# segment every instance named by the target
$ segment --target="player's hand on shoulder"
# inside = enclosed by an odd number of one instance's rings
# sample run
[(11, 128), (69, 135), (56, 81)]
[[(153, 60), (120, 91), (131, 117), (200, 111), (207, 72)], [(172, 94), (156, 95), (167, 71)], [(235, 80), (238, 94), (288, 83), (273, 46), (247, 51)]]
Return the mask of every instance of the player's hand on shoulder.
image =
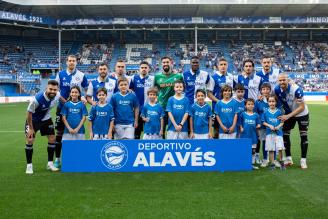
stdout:
[(190, 132), (190, 139), (194, 139), (195, 137), (194, 132)]

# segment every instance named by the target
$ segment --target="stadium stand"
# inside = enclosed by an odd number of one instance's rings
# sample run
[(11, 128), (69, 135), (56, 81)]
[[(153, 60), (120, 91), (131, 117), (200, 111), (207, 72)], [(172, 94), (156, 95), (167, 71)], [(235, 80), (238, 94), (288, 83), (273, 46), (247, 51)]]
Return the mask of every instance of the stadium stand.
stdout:
[[(260, 59), (265, 54), (273, 55), (275, 61), (275, 65), (286, 72), (292, 72), (319, 73), (328, 72), (328, 45), (326, 41), (310, 41), (302, 40), (305, 36), (300, 33), (295, 41), (285, 41), (279, 40), (279, 31), (273, 35), (268, 34), (267, 38), (272, 40), (260, 40), (261, 36), (257, 31), (250, 31), (243, 34), (243, 39), (236, 40), (236, 32), (221, 33), (222, 40), (217, 40), (211, 31), (201, 31), (199, 37), (198, 51), (196, 55), (190, 32), (184, 31), (168, 32), (169, 40), (162, 32), (150, 31), (146, 34), (133, 31), (125, 33), (123, 40), (111, 34), (102, 33), (99, 40), (95, 42), (88, 40), (62, 41), (62, 62), (65, 66), (65, 57), (69, 54), (76, 54), (78, 58), (78, 68), (88, 74), (95, 74), (98, 62), (108, 62), (112, 71), (116, 60), (124, 59), (128, 66), (137, 66), (141, 60), (146, 60), (152, 65), (153, 73), (160, 69), (160, 58), (165, 55), (173, 57), (175, 68), (178, 72), (182, 72), (189, 68), (190, 57), (197, 55), (201, 58), (201, 68), (211, 72), (215, 69), (215, 61), (217, 57), (226, 57), (229, 63), (228, 71), (237, 74), (241, 72), (243, 58), (251, 58), (255, 60), (257, 69), (260, 67)], [(54, 40), (29, 37), (0, 36), (0, 74), (16, 75), (24, 93), (36, 93), (40, 88), (40, 80), (29, 77), (31, 70), (31, 65), (50, 64), (58, 64), (58, 43)], [(295, 80), (307, 90), (312, 91), (327, 91), (326, 79), (312, 79)]]

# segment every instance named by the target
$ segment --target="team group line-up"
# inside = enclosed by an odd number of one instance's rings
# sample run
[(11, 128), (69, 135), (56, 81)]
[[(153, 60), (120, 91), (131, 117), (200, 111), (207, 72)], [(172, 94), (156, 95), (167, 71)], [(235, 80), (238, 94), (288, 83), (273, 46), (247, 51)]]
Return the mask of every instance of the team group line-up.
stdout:
[[(144, 61), (140, 63), (139, 74), (129, 76), (125, 74), (125, 63), (121, 60), (117, 60), (114, 73), (109, 73), (107, 64), (103, 63), (98, 65), (98, 78), (88, 82), (85, 74), (76, 69), (77, 60), (74, 55), (68, 55), (66, 63), (67, 69), (59, 72), (54, 80), (49, 80), (46, 90), (37, 94), (28, 106), (25, 128), (26, 138), (25, 150), (27, 163), (26, 174), (33, 174), (32, 158), (35, 135), (37, 131), (48, 138), (48, 159), (47, 170), (58, 171), (61, 164), (61, 156), (62, 140), (85, 140), (84, 120), (89, 120), (90, 140), (110, 139), (223, 139), (250, 138), (252, 142), (252, 160), (254, 169), (268, 166), (272, 169), (279, 168), (284, 169), (292, 164), (290, 133), (297, 123), (301, 140), (301, 156), (300, 165), (302, 169), (307, 169), (306, 159), (308, 146), (308, 138), (309, 112), (304, 100), (303, 90), (296, 84), (288, 79), (288, 75), (272, 67), (272, 57), (265, 56), (261, 58), (262, 70), (255, 73), (253, 60), (247, 58), (243, 62), (243, 72), (238, 75), (233, 75), (227, 72), (229, 62), (224, 58), (217, 58), (217, 69), (212, 76), (207, 72), (200, 69), (200, 59), (196, 56), (191, 58), (190, 69), (182, 74), (174, 72), (172, 59), (166, 56), (161, 58), (162, 70), (154, 75), (150, 75), (150, 64)], [(50, 110), (57, 105), (55, 126), (52, 120)], [(86, 103), (92, 104), (90, 112), (87, 111)], [(263, 160), (259, 155), (262, 144)], [(211, 99), (211, 104), (205, 102), (206, 98)]]

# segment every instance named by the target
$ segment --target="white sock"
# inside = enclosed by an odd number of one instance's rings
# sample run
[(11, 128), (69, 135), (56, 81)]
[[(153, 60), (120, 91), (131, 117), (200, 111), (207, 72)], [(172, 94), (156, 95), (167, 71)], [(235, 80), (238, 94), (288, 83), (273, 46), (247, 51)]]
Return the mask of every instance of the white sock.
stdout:
[(48, 165), (53, 165), (53, 161), (48, 161)]
[(301, 162), (306, 162), (306, 158), (301, 158)]

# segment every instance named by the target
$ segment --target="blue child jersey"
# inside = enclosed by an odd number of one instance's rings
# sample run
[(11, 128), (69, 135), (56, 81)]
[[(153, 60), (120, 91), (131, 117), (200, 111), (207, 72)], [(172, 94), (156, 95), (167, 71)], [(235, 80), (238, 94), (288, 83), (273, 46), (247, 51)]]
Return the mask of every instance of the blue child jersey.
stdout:
[(193, 104), (190, 110), (190, 115), (193, 121), (193, 129), (195, 134), (208, 134), (209, 132), (209, 119), (212, 115), (212, 111), (210, 106), (206, 103), (203, 105), (199, 105), (197, 102)]
[(242, 112), (240, 116), (240, 124), (243, 128), (243, 132), (241, 132), (240, 138), (249, 138), (252, 140), (252, 144), (256, 144), (258, 139), (256, 129), (257, 125), (261, 124), (261, 121), (259, 115), (256, 113), (249, 114), (246, 112)]
[[(88, 115), (87, 109), (85, 105), (80, 101), (76, 102), (69, 101), (65, 103), (61, 110), (61, 114), (64, 116), (66, 116), (66, 119), (69, 125), (72, 129), (75, 129), (80, 123), (83, 117)], [(84, 134), (85, 132), (85, 130), (84, 125), (79, 129), (78, 134)], [(64, 132), (65, 133), (69, 133), (69, 132), (66, 126)]]
[[(265, 122), (269, 124), (274, 126), (274, 127), (278, 126), (281, 122), (278, 118), (279, 116), (283, 115), (281, 111), (282, 110), (280, 110), (276, 108), (273, 112), (271, 109), (266, 110), (263, 114), (262, 117), (262, 122)], [(272, 134), (274, 133), (280, 136), (284, 135), (283, 134), (282, 129), (282, 127), (278, 130), (277, 131), (273, 131), (268, 127), (266, 127), (266, 135)]]
[(109, 129), (111, 120), (114, 120), (114, 114), (112, 106), (110, 104), (106, 104), (102, 106), (98, 105), (94, 106), (93, 105), (89, 113), (88, 120), (91, 121), (92, 121), (92, 128), (93, 134), (101, 135), (105, 135), (108, 134)]
[[(184, 97), (177, 99), (177, 98), (173, 96), (169, 98), (166, 109), (167, 112), (171, 112), (174, 118), (176, 123), (178, 124), (182, 121), (183, 117), (186, 113), (189, 114), (189, 102), (188, 98)], [(173, 124), (169, 118), (168, 120), (168, 130), (171, 131), (176, 131)], [(188, 132), (188, 122), (185, 122), (183, 125), (181, 132)]]
[[(214, 111), (215, 114), (218, 115), (221, 120), (221, 121), (226, 128), (230, 128), (233, 124), (234, 116), (238, 113), (238, 109), (236, 103), (233, 99), (231, 99), (227, 102), (220, 100), (216, 105)], [(219, 133), (224, 133), (224, 132), (220, 126), (219, 129)], [(236, 128), (235, 128), (233, 132), (236, 132)]]
[(147, 103), (143, 108), (141, 114), (142, 117), (149, 118), (149, 121), (144, 123), (144, 133), (147, 134), (158, 134), (160, 133), (161, 123), (161, 118), (163, 118), (164, 114), (164, 112), (160, 104), (158, 103), (152, 105), (149, 103)]
[[(254, 111), (255, 112), (259, 114), (259, 115), (261, 119), (263, 114), (268, 108), (269, 110), (269, 106), (266, 98), (265, 97), (261, 100), (256, 100), (255, 104)], [(261, 128), (264, 129), (265, 129), (265, 126), (262, 125)]]
[(138, 100), (136, 96), (133, 92), (128, 92), (124, 95), (122, 95), (119, 91), (112, 96), (110, 103), (112, 105), (114, 113), (115, 120), (115, 124), (129, 125), (134, 124), (135, 120), (135, 118), (134, 113), (135, 109), (139, 107)]

